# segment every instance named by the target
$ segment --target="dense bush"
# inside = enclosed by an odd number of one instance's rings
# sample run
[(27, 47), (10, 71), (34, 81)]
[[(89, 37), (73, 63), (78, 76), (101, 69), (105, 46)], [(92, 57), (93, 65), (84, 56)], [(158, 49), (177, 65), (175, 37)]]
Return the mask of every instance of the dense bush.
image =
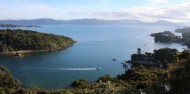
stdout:
[(0, 52), (14, 51), (23, 50), (35, 50), (58, 49), (64, 48), (74, 43), (73, 39), (72, 39), (68, 37), (62, 36), (51, 34), (47, 34), (34, 31), (26, 30), (14, 29), (16, 30), (7, 29), (4, 29), (0, 30)]
[[(155, 93), (156, 90), (157, 92), (157, 90), (162, 88), (166, 81), (166, 71), (164, 69), (152, 68), (147, 68), (143, 66), (139, 66), (134, 68), (128, 70), (128, 71), (125, 72), (125, 74), (120, 75), (116, 78), (121, 79), (127, 82), (132, 85), (135, 89), (139, 90), (140, 89), (145, 90), (151, 94), (161, 94), (159, 93)], [(159, 92), (165, 92), (163, 91), (165, 90), (161, 91)]]
[(176, 60), (177, 60), (178, 50), (174, 49), (166, 48), (161, 48), (163, 49), (154, 50), (154, 54), (153, 55), (155, 59), (160, 61), (163, 62), (172, 62)]
[(173, 94), (189, 94), (190, 92), (190, 54), (189, 56), (190, 52), (190, 51), (186, 50), (185, 50), (178, 56), (180, 56), (183, 58), (179, 58), (181, 59), (177, 62), (169, 65), (170, 71), (169, 69), (170, 73), (169, 83), (171, 87), (170, 93)]
[(99, 78), (96, 82), (105, 82), (113, 80), (112, 79), (112, 77), (108, 74), (106, 75), (105, 75)]
[(151, 36), (154, 37), (154, 41), (157, 42), (167, 43), (174, 42), (181, 42), (181, 37), (179, 36), (174, 35), (172, 32), (168, 31), (163, 31), (165, 32), (153, 33), (152, 32)]
[(88, 87), (88, 84), (86, 80), (84, 79), (80, 79), (75, 81), (71, 84), (72, 87), (77, 88), (84, 88)]

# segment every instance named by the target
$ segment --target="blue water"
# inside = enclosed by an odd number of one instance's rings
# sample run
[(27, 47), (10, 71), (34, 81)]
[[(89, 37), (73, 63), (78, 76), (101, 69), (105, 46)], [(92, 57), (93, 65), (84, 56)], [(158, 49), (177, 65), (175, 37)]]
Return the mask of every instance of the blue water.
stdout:
[[(34, 30), (47, 33), (51, 33), (60, 35), (64, 35), (72, 38), (78, 42), (76, 43), (67, 50), (42, 53), (30, 54), (23, 58), (18, 58), (2, 56), (0, 58), (0, 65), (5, 66), (10, 69), (14, 77), (20, 80), (23, 85), (28, 87), (32, 86), (36, 86), (47, 89), (58, 89), (62, 88), (67, 87), (71, 84), (73, 80), (76, 80), (82, 78), (86, 79), (90, 82), (94, 81), (101, 76), (108, 74), (112, 75), (113, 77), (123, 73), (126, 71), (122, 68), (121, 63), (122, 61), (130, 59), (130, 54), (135, 53), (137, 48), (141, 48), (143, 52), (144, 51), (152, 52), (155, 49), (166, 47), (175, 48), (181, 50), (186, 47), (179, 44), (173, 44), (175, 43), (170, 44), (154, 43), (153, 38), (147, 35), (154, 32), (161, 32), (167, 30), (175, 31), (174, 27), (147, 26), (124, 26), (102, 25), (46, 25), (39, 28), (40, 27), (26, 28), (22, 29), (27, 29)], [(99, 71), (94, 69), (98, 67), (102, 68)], [(118, 60), (115, 61), (111, 60), (114, 58)], [(76, 70), (72, 70), (73, 67)], [(81, 67), (84, 70), (80, 70)]]

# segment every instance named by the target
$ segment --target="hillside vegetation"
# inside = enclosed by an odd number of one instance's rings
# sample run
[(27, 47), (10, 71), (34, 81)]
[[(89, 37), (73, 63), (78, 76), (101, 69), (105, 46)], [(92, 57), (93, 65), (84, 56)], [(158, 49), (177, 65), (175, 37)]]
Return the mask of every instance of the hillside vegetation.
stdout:
[(153, 33), (150, 35), (155, 38), (154, 39), (155, 42), (168, 43), (172, 43), (172, 42), (176, 43), (180, 43), (182, 40), (183, 39), (179, 36), (177, 36), (173, 33), (169, 31), (163, 31), (165, 32)]
[(15, 28), (28, 27), (40, 27), (42, 26), (32, 25), (24, 25), (12, 24), (0, 24), (0, 28)]
[(29, 30), (11, 29), (1, 29), (0, 32), (0, 52), (7, 52), (23, 50), (40, 50), (57, 49), (63, 49), (71, 45), (75, 42), (74, 40), (68, 37), (58, 35), (42, 33), (34, 31)]
[(190, 27), (187, 28), (177, 29), (176, 28), (175, 32), (182, 33), (183, 41), (183, 43), (189, 47), (190, 47)]

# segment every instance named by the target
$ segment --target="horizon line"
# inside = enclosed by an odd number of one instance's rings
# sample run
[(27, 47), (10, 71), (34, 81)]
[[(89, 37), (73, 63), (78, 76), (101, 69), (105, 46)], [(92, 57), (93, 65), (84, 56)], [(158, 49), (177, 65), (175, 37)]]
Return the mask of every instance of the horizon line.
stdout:
[(135, 20), (143, 22), (154, 22), (165, 21), (175, 23), (179, 23), (177, 22), (165, 20), (160, 19), (162, 20), (151, 21), (146, 21), (138, 19), (129, 19), (131, 18), (127, 19), (107, 19), (93, 18), (83, 18), (69, 19), (62, 19), (48, 18), (30, 18), (18, 19), (14, 19), (8, 18), (6, 19), (0, 19), (0, 21), (5, 20), (19, 20), (17, 21), (22, 20), (36, 20), (43, 19), (56, 20), (63, 20), (67, 21), (72, 20), (86, 20), (84, 19), (89, 20), (103, 20), (107, 21), (120, 20)]

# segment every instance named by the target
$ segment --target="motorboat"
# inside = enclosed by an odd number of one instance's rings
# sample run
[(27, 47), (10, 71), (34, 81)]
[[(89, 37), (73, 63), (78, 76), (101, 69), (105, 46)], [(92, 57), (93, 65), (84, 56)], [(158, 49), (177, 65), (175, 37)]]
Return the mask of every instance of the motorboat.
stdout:
[(95, 69), (99, 70), (102, 68), (98, 67)]

